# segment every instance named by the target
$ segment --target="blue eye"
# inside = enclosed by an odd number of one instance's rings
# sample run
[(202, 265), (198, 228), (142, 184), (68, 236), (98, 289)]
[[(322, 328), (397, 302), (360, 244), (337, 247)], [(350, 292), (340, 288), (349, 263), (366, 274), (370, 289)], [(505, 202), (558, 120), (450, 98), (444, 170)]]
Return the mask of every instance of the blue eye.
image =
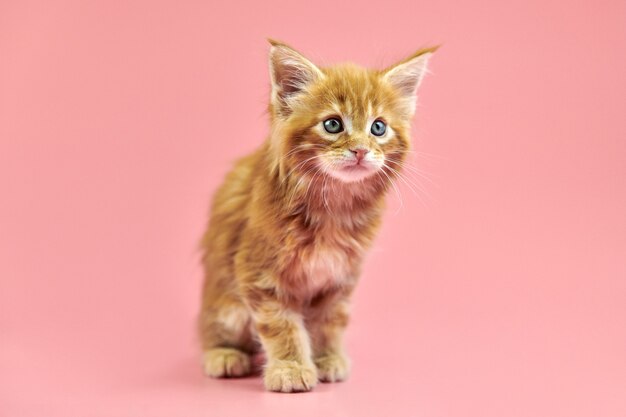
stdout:
[(373, 123), (371, 127), (371, 133), (376, 136), (382, 136), (385, 134), (386, 130), (386, 125), (382, 120), (378, 119), (373, 122)]
[(387, 130), (387, 125), (382, 120), (378, 119), (373, 121), (375, 122), (373, 124), (372, 122), (372, 127), (370, 130), (374, 136), (380, 136), (384, 135)]
[(329, 133), (334, 134), (339, 133), (343, 131), (343, 125), (340, 119), (336, 118), (329, 118), (323, 122), (324, 129)]

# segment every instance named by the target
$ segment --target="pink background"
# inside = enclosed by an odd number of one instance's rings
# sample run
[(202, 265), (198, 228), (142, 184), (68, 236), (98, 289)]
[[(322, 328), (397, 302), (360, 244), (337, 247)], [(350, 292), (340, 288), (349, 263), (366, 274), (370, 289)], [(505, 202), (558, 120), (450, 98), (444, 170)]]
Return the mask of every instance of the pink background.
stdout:
[[(239, 2), (175, 1), (2, 1), (0, 12), (0, 416), (276, 416), (296, 413), (300, 416), (622, 417), (626, 415), (626, 40), (626, 1), (421, 1), (352, 2), (329, 0), (296, 4), (292, 1)], [(193, 324), (198, 305), (201, 275), (196, 244), (204, 227), (209, 199), (233, 159), (259, 146), (267, 131), (267, 35), (287, 41), (322, 64), (348, 60), (371, 66), (385, 66), (424, 45), (442, 43), (423, 86), (414, 143), (420, 153), (412, 162), (429, 173), (433, 181), (421, 180), (427, 194), (414, 195), (403, 185), (403, 208), (392, 193), (387, 217), (355, 298), (354, 317), (347, 338), (355, 367), (347, 383), (319, 386), (313, 394), (281, 395), (264, 392), (259, 377), (233, 381), (212, 381), (201, 376)]]

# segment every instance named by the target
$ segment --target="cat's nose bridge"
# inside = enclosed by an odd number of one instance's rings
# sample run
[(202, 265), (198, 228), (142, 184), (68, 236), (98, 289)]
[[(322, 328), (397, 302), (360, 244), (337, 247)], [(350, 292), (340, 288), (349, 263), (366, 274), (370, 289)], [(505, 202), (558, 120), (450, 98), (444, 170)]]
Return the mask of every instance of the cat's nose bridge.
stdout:
[(372, 144), (370, 138), (367, 137), (363, 135), (356, 135), (351, 138), (346, 145), (348, 149), (368, 149), (368, 150), (372, 148)]
[(354, 131), (357, 136), (361, 136), (362, 137), (367, 136), (368, 125), (368, 119), (364, 116), (359, 116), (354, 118), (352, 122)]

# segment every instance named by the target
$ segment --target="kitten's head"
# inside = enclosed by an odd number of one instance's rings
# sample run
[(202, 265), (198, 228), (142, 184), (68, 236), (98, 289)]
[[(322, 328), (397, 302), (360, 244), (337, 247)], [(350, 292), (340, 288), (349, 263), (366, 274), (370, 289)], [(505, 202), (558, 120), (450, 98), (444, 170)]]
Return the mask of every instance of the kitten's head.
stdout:
[(415, 110), (417, 89), (426, 71), (427, 61), (436, 48), (423, 49), (401, 62), (384, 70), (371, 70), (348, 64), (326, 68), (318, 67), (292, 48), (279, 42), (271, 41), (270, 70), (272, 85), (270, 108), (274, 141), (272, 145), (277, 151), (278, 165), (281, 172), (327, 176), (344, 183), (363, 182), (393, 178), (405, 159), (410, 143), (410, 124)]

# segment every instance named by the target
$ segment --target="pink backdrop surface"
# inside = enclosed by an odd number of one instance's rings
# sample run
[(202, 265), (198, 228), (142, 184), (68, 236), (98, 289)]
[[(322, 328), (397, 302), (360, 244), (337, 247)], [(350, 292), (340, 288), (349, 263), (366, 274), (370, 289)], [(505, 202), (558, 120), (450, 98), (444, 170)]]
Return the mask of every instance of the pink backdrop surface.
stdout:
[[(624, 417), (626, 413), (626, 39), (626, 1), (369, 1), (265, 2), (135, 1), (0, 1), (0, 9), (0, 416), (7, 416), (303, 416)], [(319, 386), (313, 393), (297, 395), (266, 394), (258, 377), (234, 381), (208, 380), (201, 375), (194, 329), (201, 277), (196, 246), (207, 217), (209, 198), (234, 159), (259, 145), (267, 133), (267, 36), (289, 42), (323, 65), (347, 60), (370, 66), (386, 66), (423, 45), (442, 43), (422, 88), (414, 138), (417, 154), (412, 163), (429, 173), (417, 195), (400, 183), (403, 203), (392, 193), (382, 233), (370, 255), (354, 304), (354, 317), (346, 339), (355, 364), (352, 378), (345, 383)]]

